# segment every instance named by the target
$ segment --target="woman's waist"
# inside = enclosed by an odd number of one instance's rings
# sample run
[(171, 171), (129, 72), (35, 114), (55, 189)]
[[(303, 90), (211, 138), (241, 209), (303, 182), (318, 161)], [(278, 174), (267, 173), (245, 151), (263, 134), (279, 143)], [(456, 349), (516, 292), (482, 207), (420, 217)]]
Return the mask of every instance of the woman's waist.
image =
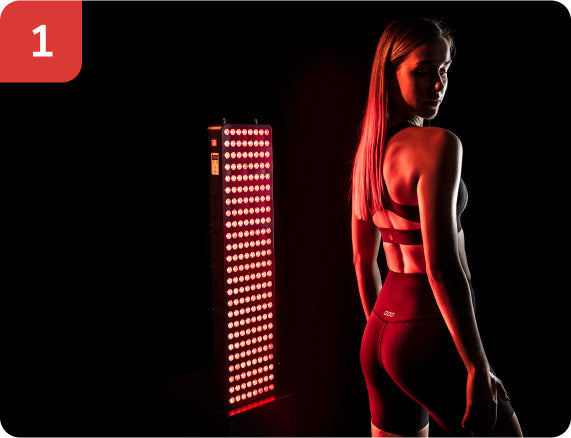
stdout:
[[(442, 315), (435, 298), (428, 277), (426, 273), (405, 273), (389, 270), (373, 309), (376, 314), (383, 320), (387, 322), (400, 322), (427, 319), (441, 319)], [(476, 308), (476, 304), (474, 290), (471, 281), (468, 280), (473, 307)]]
[(383, 320), (387, 322), (400, 322), (424, 319), (440, 319), (442, 316), (435, 299), (426, 273), (402, 273), (389, 270), (388, 274), (384, 281), (379, 295), (376, 301), (374, 308), (375, 313)]
[(387, 265), (390, 271), (397, 272), (426, 273), (426, 266), (424, 249), (424, 245), (399, 245), (386, 242), (383, 242), (383, 247)]

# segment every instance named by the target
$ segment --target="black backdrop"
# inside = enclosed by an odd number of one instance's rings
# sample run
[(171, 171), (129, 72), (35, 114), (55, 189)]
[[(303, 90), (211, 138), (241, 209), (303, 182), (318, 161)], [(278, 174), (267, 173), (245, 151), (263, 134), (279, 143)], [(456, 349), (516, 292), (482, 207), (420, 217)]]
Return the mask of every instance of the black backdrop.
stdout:
[(249, 123), (255, 119), (273, 126), (277, 319), (282, 386), (296, 393), (297, 435), (359, 436), (369, 434), (368, 400), (359, 365), (359, 342), (365, 323), (354, 278), (350, 237), (349, 178), (377, 40), (386, 24), (399, 15), (425, 15), (442, 19), (454, 32), (458, 49), (451, 68), (448, 94), (433, 125), (448, 128), (460, 136), (464, 147), (463, 175), (471, 196), (463, 220), (482, 336), (491, 362), (506, 386), (527, 436), (557, 436), (568, 427), (569, 413), (566, 347), (568, 245), (566, 209), (569, 90), (568, 81), (569, 13), (557, 2), (316, 2), (229, 2), (83, 2), (83, 67), (78, 77), (67, 84), (1, 84), (3, 144), (8, 247), (5, 345), (7, 350), (1, 424), (13, 435), (159, 435), (155, 384), (162, 381), (211, 367), (206, 127), (220, 122)]

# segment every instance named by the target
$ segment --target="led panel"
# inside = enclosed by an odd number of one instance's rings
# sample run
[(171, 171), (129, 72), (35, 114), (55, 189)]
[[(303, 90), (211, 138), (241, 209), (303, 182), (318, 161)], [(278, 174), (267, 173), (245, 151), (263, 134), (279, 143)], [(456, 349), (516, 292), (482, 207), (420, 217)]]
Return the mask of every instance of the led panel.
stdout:
[(272, 142), (272, 131), (270, 125), (248, 125), (225, 124), (208, 128), (209, 144), (212, 287), (213, 292), (215, 357), (218, 367), (219, 389), (226, 405), (231, 408), (254, 405), (273, 396), (276, 389), (275, 307), (274, 222)]

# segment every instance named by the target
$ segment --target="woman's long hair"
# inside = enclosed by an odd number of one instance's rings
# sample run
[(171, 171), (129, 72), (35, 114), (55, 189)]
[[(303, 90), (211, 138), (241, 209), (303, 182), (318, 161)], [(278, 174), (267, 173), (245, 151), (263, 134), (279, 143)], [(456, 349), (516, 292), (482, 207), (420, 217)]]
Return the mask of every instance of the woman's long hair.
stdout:
[(380, 37), (376, 51), (371, 74), (368, 98), (365, 112), (361, 127), (360, 141), (354, 160), (352, 178), (352, 209), (358, 219), (366, 219), (370, 213), (382, 209), (381, 194), (382, 187), (381, 180), (381, 167), (390, 109), (389, 92), (390, 87), (396, 85), (396, 70), (401, 61), (416, 48), (433, 38), (444, 38), (448, 43), (453, 52), (453, 41), (449, 32), (441, 27), (437, 21), (431, 19), (412, 17), (414, 18), (398, 19), (390, 23)]

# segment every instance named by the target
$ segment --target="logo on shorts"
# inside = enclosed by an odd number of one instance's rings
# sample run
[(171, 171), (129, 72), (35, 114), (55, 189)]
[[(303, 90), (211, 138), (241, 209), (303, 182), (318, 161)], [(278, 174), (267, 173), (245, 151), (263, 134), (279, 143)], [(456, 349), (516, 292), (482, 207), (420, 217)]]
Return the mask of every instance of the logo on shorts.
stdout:
[(392, 316), (393, 318), (395, 314), (394, 312), (386, 311), (384, 312), (384, 316), (387, 316), (392, 318)]

